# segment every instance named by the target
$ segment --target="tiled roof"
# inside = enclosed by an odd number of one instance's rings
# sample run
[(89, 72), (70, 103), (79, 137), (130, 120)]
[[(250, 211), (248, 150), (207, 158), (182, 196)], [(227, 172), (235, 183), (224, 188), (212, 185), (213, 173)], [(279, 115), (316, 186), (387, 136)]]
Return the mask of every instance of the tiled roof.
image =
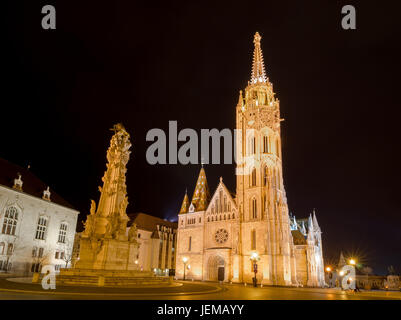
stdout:
[(128, 226), (129, 227), (134, 223), (136, 223), (137, 227), (137, 228), (153, 232), (158, 230), (157, 229), (157, 225), (161, 225), (175, 229), (179, 228), (176, 222), (172, 222), (164, 220), (160, 218), (156, 217), (143, 213), (134, 213), (132, 214), (128, 214), (129, 219)]
[[(21, 174), (21, 179), (23, 182), (22, 191), (15, 190), (19, 192), (25, 193), (38, 198), (42, 198), (43, 192), (49, 185), (46, 184), (37, 177), (29, 170), (12, 163), (4, 159), (0, 158), (0, 185), (7, 187), (12, 188), (14, 184), (14, 179), (18, 179), (18, 173)], [(68, 208), (75, 209), (75, 208), (60, 196), (56, 192), (50, 188), (51, 196), (50, 195), (51, 202), (61, 205)]]

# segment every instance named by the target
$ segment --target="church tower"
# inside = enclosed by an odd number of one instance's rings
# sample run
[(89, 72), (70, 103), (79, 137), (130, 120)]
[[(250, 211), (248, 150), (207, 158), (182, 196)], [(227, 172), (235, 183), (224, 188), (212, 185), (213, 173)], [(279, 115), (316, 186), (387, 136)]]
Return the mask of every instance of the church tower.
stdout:
[(295, 273), (292, 255), (292, 240), (286, 195), (283, 184), (280, 127), (280, 114), (279, 101), (275, 96), (272, 84), (266, 75), (260, 41), (261, 37), (257, 32), (254, 37), (254, 48), (251, 78), (244, 92), (240, 91), (238, 103), (236, 109), (236, 125), (237, 133), (236, 140), (237, 180), (236, 201), (239, 211), (241, 222), (241, 228), (242, 267), (244, 280), (252, 276), (253, 271), (250, 256), (256, 253), (260, 258), (257, 277), (262, 283), (276, 285), (291, 285), (295, 280)]

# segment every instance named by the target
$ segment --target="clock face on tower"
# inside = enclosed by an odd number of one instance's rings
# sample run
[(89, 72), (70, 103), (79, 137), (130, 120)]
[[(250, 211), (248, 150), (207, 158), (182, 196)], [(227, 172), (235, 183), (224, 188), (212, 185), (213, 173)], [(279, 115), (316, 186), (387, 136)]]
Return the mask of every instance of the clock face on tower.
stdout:
[(226, 242), (228, 238), (228, 234), (227, 230), (223, 229), (218, 229), (215, 233), (214, 238), (215, 236), (215, 241), (220, 244), (222, 244)]

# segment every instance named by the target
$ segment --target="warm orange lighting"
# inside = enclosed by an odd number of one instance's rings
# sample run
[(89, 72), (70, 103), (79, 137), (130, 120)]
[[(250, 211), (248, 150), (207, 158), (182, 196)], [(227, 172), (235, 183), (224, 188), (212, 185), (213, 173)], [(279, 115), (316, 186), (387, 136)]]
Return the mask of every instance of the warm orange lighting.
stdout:
[(351, 258), (349, 261), (349, 262), (351, 265), (355, 265), (356, 263), (355, 259)]
[(329, 272), (331, 271), (331, 268), (330, 267), (326, 267), (326, 271)]
[(250, 259), (253, 261), (255, 261), (259, 260), (259, 257), (257, 252), (253, 252), (251, 255)]
[(188, 258), (187, 257), (183, 257), (182, 259), (183, 263), (187, 263), (188, 262)]
[(340, 276), (343, 276), (344, 275), (344, 271), (340, 271), (339, 275), (340, 273)]

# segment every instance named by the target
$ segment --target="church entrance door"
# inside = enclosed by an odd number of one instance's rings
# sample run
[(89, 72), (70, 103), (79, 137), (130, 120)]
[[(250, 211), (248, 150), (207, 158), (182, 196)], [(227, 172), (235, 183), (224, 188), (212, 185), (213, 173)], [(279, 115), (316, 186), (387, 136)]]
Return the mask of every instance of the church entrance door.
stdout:
[(223, 281), (225, 277), (225, 262), (223, 258), (217, 255), (213, 256), (211, 256), (208, 261), (208, 280), (211, 281)]

